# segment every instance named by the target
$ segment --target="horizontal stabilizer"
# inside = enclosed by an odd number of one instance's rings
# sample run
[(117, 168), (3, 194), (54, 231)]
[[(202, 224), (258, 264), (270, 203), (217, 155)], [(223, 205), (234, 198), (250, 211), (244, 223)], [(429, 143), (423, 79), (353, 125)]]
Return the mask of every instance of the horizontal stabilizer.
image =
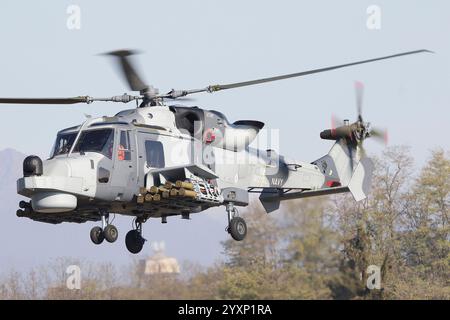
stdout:
[(280, 200), (279, 191), (276, 189), (272, 189), (268, 188), (270, 189), (264, 189), (261, 193), (260, 198), (259, 196), (260, 201), (264, 208), (266, 212), (266, 213), (270, 213), (279, 209), (280, 205)]

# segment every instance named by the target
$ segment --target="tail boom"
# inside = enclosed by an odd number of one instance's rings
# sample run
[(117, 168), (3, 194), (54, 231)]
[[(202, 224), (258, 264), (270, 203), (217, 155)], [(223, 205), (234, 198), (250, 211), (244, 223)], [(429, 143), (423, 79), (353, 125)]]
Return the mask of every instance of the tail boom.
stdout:
[(293, 191), (272, 188), (263, 191), (260, 196), (260, 200), (264, 207), (268, 213), (277, 210), (282, 200), (286, 200), (350, 192), (356, 201), (360, 201), (366, 198), (370, 191), (372, 174), (374, 166), (372, 160), (367, 157), (359, 157), (358, 147), (352, 145), (348, 145), (345, 141), (339, 140), (333, 146), (328, 154), (312, 163), (321, 169), (325, 179), (324, 185), (320, 189), (310, 190)]

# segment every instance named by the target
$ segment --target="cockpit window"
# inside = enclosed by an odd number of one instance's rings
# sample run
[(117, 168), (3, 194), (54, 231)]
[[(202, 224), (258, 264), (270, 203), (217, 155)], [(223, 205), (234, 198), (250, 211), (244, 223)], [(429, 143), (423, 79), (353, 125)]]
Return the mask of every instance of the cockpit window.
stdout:
[(70, 150), (78, 133), (76, 132), (72, 132), (70, 133), (64, 133), (58, 134), (55, 144), (55, 145), (52, 151), (51, 157), (58, 156), (58, 155), (67, 154)]
[(114, 136), (113, 129), (100, 129), (98, 130), (88, 130), (82, 132), (73, 152), (97, 152), (102, 154), (106, 156), (111, 159), (113, 150)]

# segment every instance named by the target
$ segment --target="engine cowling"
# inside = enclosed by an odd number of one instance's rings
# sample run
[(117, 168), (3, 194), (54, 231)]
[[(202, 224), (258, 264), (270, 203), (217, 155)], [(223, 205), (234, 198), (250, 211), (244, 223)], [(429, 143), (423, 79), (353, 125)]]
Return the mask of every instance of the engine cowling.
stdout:
[(260, 130), (265, 126), (263, 122), (252, 120), (242, 120), (230, 123), (222, 113), (212, 110), (205, 110), (194, 107), (177, 107), (170, 107), (175, 116), (177, 129), (190, 133), (188, 134), (202, 140), (205, 143), (217, 147), (233, 151), (240, 151), (246, 148), (249, 144), (253, 142)]
[(217, 147), (233, 151), (240, 151), (246, 148), (250, 144), (254, 141), (259, 132), (263, 127), (264, 123), (258, 121), (248, 120), (242, 120), (234, 122), (233, 124), (228, 124), (221, 133), (222, 135), (216, 138), (211, 144)]

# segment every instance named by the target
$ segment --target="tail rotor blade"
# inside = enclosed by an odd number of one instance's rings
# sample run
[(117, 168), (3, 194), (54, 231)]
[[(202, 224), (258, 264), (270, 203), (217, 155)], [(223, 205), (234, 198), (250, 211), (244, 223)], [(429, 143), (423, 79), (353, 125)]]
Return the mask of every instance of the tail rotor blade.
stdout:
[(370, 130), (370, 136), (373, 137), (377, 140), (384, 143), (386, 146), (388, 143), (388, 132), (385, 128), (385, 130), (374, 128)]
[(355, 84), (356, 102), (358, 118), (359, 121), (362, 121), (362, 109), (363, 101), (364, 89), (364, 85), (362, 82), (358, 81), (356, 81)]
[(361, 159), (365, 157), (366, 157), (366, 151), (363, 145), (363, 140), (360, 140), (358, 143), (359, 156), (360, 158)]
[(334, 114), (332, 114), (331, 119), (331, 127), (332, 129), (336, 129), (336, 128), (344, 125), (344, 121), (341, 118)]
[(351, 172), (353, 173), (354, 166), (354, 162), (353, 147), (349, 145), (348, 148), (349, 151), (350, 165)]
[(336, 132), (336, 128), (340, 127), (344, 125), (344, 123), (339, 117), (334, 114), (332, 114), (331, 119), (331, 131), (333, 136), (334, 136)]

